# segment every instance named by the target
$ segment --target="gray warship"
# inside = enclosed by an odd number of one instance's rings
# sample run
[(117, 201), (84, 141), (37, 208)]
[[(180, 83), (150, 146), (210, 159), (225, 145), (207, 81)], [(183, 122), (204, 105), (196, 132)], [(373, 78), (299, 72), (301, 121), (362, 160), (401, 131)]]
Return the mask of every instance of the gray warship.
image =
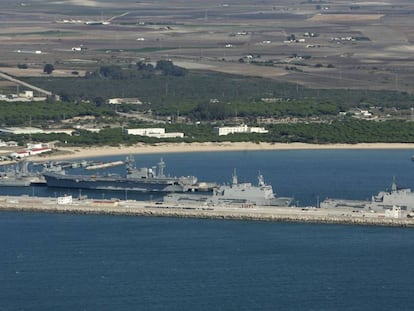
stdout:
[(396, 182), (394, 177), (390, 190), (380, 191), (377, 195), (373, 195), (370, 200), (358, 200), (336, 199), (326, 199), (320, 203), (320, 208), (352, 208), (356, 210), (364, 210), (379, 211), (390, 210), (396, 207), (401, 208), (401, 210), (409, 212), (414, 212), (414, 193), (408, 188), (399, 188)]
[(0, 172), (0, 187), (21, 187), (30, 186), (36, 184), (44, 184), (46, 182), (41, 173), (32, 171), (29, 170), (29, 162), (23, 161), (13, 165), (9, 165), (4, 167), (3, 171)]
[(164, 196), (164, 202), (177, 204), (182, 203), (186, 204), (213, 205), (237, 205), (246, 207), (253, 206), (290, 206), (294, 199), (290, 197), (276, 197), (276, 196), (271, 185), (267, 185), (264, 180), (263, 175), (259, 173), (258, 178), (258, 185), (256, 186), (249, 182), (239, 183), (236, 173), (234, 171), (232, 178), (232, 183), (229, 185), (222, 185), (214, 189), (212, 194), (196, 194), (188, 193), (182, 194), (174, 193)]
[(166, 166), (162, 158), (156, 167), (151, 167), (135, 168), (135, 161), (133, 157), (127, 157), (125, 162), (126, 168), (126, 176), (115, 174), (100, 175), (98, 174), (89, 175), (77, 174), (67, 174), (64, 172), (47, 172), (42, 175), (46, 178), (47, 187), (53, 187), (77, 189), (115, 190), (124, 190), (142, 192), (176, 192), (199, 191), (211, 191), (214, 185), (207, 183), (199, 183), (195, 176), (184, 176), (178, 177), (165, 175), (164, 170)]

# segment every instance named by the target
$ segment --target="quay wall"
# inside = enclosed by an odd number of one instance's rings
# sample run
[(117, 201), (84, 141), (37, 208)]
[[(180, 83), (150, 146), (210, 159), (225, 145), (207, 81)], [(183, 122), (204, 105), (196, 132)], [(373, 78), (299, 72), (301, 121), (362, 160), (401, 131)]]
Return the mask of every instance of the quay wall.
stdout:
[(284, 222), (311, 223), (340, 224), (382, 226), (405, 227), (410, 227), (414, 228), (414, 218), (388, 218), (380, 213), (354, 213), (350, 210), (334, 209), (299, 208), (285, 207), (281, 208), (277, 207), (260, 207), (246, 208), (230, 206), (215, 206), (175, 205), (145, 201), (131, 201), (89, 200), (75, 201), (71, 204), (57, 204), (57, 200), (52, 198), (28, 197), (0, 197), (0, 211), (17, 211), (55, 213), (88, 214), (120, 215), (139, 216), (164, 217), (241, 220)]

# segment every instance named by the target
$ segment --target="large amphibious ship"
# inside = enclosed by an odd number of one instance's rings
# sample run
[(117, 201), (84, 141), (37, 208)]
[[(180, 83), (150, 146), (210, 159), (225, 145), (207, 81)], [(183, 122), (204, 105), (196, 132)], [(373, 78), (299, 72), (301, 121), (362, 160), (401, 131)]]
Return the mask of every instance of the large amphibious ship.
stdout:
[(271, 185), (267, 185), (264, 181), (263, 177), (259, 172), (258, 179), (258, 185), (256, 186), (246, 182), (244, 183), (239, 183), (235, 171), (232, 178), (232, 183), (229, 185), (222, 185), (215, 189), (214, 189), (212, 194), (193, 194), (189, 193), (183, 194), (174, 193), (166, 195), (164, 198), (164, 202), (177, 204), (182, 203), (191, 203), (205, 205), (240, 205), (248, 207), (256, 205), (261, 206), (288, 206), (292, 204), (293, 198), (287, 197), (276, 197), (276, 196)]
[(47, 172), (43, 174), (45, 178), (48, 187), (83, 189), (112, 190), (123, 190), (143, 192), (175, 192), (198, 191), (212, 191), (212, 185), (205, 183), (198, 183), (197, 178), (193, 176), (187, 176), (177, 177), (165, 175), (164, 170), (166, 166), (163, 160), (158, 163), (157, 167), (147, 168), (136, 168), (133, 157), (128, 157), (125, 162), (126, 168), (126, 176), (121, 176), (117, 174), (97, 175), (67, 174), (63, 172), (59, 173)]
[(394, 177), (391, 187), (391, 190), (384, 191), (380, 191), (377, 195), (372, 196), (371, 200), (357, 200), (335, 199), (327, 199), (321, 202), (320, 205), (321, 208), (353, 208), (357, 210), (361, 209), (376, 211), (390, 210), (396, 207), (400, 208), (408, 212), (414, 212), (414, 193), (408, 188), (398, 188)]

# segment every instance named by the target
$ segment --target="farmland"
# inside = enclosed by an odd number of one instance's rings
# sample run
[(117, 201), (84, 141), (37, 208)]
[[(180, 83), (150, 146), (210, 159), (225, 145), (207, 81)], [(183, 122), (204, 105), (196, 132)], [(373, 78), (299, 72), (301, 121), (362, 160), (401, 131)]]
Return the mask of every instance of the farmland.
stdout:
[(161, 59), (168, 59), (179, 65), (187, 68), (263, 77), (293, 83), (312, 88), (330, 88), (404, 91), (411, 93), (414, 87), (413, 70), (414, 34), (411, 21), (414, 5), (409, 1), (398, 0), (387, 2), (359, 1), (356, 5), (346, 1), (246, 1), (168, 1), (167, 6), (165, 1), (122, 1), (114, 3), (107, 1), (31, 1), (26, 3), (2, 1), (0, 39), (1, 66), (16, 75), (26, 75), (24, 69), (16, 69), (18, 64), (27, 64), (30, 70), (26, 71), (28, 75), (42, 75), (44, 63), (54, 63), (58, 73), (70, 75), (74, 71), (81, 73), (109, 63), (128, 64), (141, 60), (154, 61)]

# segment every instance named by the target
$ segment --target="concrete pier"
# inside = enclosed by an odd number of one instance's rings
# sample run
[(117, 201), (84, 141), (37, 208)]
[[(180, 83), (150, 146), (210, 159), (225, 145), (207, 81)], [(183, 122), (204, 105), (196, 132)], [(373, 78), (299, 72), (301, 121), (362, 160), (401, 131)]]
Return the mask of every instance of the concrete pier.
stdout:
[(56, 213), (91, 214), (123, 215), (138, 216), (169, 217), (216, 219), (227, 219), (284, 222), (313, 223), (340, 224), (385, 226), (404, 227), (414, 227), (414, 218), (409, 217), (397, 218), (385, 217), (385, 213), (375, 212), (364, 212), (342, 209), (328, 209), (295, 207), (227, 206), (216, 206), (178, 205), (166, 203), (146, 201), (112, 200), (74, 200), (70, 203), (64, 204), (58, 204), (58, 200), (54, 198), (19, 196), (0, 196), (0, 210), (7, 211), (22, 211)]

